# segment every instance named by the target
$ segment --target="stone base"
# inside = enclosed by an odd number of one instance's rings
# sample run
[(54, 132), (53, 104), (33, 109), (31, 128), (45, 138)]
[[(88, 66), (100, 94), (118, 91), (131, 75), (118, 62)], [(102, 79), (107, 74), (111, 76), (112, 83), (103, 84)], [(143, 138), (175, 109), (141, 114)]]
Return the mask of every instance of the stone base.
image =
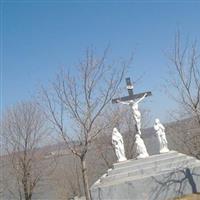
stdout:
[(135, 160), (128, 160), (121, 163), (117, 163), (113, 165), (113, 169), (108, 171), (106, 175), (102, 176), (91, 188), (91, 194), (93, 200), (152, 200), (166, 200), (175, 197), (181, 196), (184, 194), (188, 194), (196, 192), (200, 192), (200, 161), (196, 159), (174, 151), (170, 151), (167, 153), (160, 154), (158, 155), (154, 155), (143, 159)]
[(165, 147), (166, 148), (164, 148), (160, 150), (160, 154), (169, 152), (170, 150), (169, 149)]
[(137, 156), (137, 159), (141, 159), (149, 157), (149, 155), (147, 154), (141, 154)]
[(118, 162), (123, 162), (128, 160), (124, 157), (125, 158), (121, 158)]

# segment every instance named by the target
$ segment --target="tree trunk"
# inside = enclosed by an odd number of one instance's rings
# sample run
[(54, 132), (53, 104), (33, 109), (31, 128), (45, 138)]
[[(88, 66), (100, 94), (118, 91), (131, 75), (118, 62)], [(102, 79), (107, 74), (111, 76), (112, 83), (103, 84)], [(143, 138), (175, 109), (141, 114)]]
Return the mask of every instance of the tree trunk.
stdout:
[(25, 200), (30, 200), (33, 198), (31, 196), (33, 195), (29, 192), (28, 187), (28, 180), (26, 170), (25, 170), (23, 179), (22, 180), (23, 187), (24, 191), (24, 194)]
[(24, 193), (25, 200), (30, 200), (29, 197), (27, 185), (27, 183), (26, 176), (23, 181)]
[(86, 200), (91, 200), (91, 198), (89, 188), (88, 178), (87, 174), (86, 161), (84, 156), (82, 159), (81, 157), (81, 168), (83, 180), (84, 191)]
[(79, 174), (80, 174), (78, 170), (77, 164), (75, 164), (76, 168), (76, 172), (77, 176), (76, 175), (77, 180), (78, 192), (79, 197), (81, 194), (81, 190), (80, 179)]

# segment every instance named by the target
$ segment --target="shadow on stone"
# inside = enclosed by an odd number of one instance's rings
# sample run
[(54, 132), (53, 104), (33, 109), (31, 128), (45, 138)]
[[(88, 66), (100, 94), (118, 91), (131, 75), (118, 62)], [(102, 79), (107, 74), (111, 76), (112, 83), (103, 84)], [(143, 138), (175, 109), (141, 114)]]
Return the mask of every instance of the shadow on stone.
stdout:
[(179, 197), (186, 193), (187, 190), (187, 193), (196, 193), (200, 192), (198, 191), (196, 183), (197, 177), (200, 177), (200, 173), (195, 173), (194, 169), (184, 168), (186, 169), (177, 169), (159, 178), (152, 177), (153, 180), (156, 186), (153, 190), (152, 193), (153, 198), (151, 198), (155, 200), (160, 199), (168, 199), (166, 198), (170, 195), (167, 194), (173, 193), (177, 196), (175, 197)]

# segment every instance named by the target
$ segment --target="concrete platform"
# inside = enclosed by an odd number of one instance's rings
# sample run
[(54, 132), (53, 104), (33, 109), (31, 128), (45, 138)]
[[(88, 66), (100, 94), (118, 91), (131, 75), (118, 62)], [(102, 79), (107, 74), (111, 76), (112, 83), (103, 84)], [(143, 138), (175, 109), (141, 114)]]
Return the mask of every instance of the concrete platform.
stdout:
[(196, 192), (200, 192), (200, 161), (194, 158), (174, 151), (169, 152), (164, 154), (154, 155), (144, 159), (135, 160), (131, 160), (119, 163), (114, 164), (112, 170), (110, 170), (95, 183), (93, 185), (91, 189), (92, 200), (127, 200), (131, 199), (138, 200), (166, 200), (175, 197)]

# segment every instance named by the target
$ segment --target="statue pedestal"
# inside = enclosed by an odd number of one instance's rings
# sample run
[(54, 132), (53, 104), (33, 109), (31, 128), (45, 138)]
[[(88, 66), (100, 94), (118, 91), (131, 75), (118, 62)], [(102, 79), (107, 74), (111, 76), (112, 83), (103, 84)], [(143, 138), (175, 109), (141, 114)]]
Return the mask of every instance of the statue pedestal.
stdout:
[(118, 199), (135, 200), (159, 200), (168, 199), (190, 193), (196, 192), (200, 192), (200, 161), (196, 159), (174, 151), (170, 151), (166, 153), (151, 156), (143, 159), (133, 160), (128, 160), (123, 162), (115, 163), (112, 170), (108, 170), (107, 174), (103, 176), (97, 182), (92, 185), (91, 190), (92, 200), (114, 200)]
[(160, 154), (169, 152), (170, 150), (169, 149), (165, 147), (166, 148), (164, 148), (160, 150)]

